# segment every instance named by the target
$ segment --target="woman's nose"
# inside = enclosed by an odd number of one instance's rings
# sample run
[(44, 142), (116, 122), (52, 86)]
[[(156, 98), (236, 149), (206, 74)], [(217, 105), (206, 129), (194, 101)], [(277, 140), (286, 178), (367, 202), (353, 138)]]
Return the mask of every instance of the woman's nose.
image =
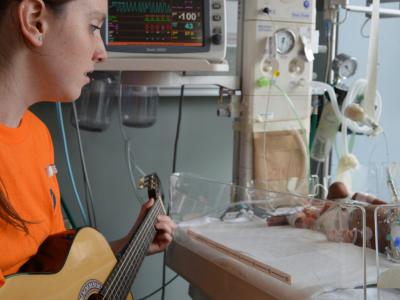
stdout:
[(99, 37), (99, 40), (98, 45), (93, 56), (93, 60), (97, 63), (105, 61), (107, 58), (107, 52), (103, 41), (101, 37)]

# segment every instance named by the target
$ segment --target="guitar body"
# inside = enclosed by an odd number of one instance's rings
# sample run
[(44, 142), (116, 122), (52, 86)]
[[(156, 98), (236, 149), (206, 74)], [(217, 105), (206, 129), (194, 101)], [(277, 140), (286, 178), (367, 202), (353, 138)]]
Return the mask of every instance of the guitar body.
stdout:
[[(102, 285), (109, 276), (117, 262), (116, 258), (104, 236), (91, 227), (86, 227), (76, 231), (70, 231), (50, 237), (42, 244), (37, 255), (22, 267), (19, 273), (12, 275), (6, 277), (6, 283), (0, 290), (0, 299), (9, 300), (19, 300), (23, 299), (36, 300), (88, 300), (91, 294), (95, 294), (101, 289)], [(133, 300), (133, 296), (129, 293), (128, 300)]]

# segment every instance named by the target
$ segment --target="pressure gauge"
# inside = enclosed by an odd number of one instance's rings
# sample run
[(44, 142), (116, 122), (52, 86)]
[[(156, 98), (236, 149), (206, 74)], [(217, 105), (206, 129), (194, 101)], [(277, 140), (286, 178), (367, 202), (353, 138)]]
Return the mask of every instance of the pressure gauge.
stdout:
[(275, 33), (276, 43), (276, 49), (278, 53), (283, 55), (288, 53), (294, 48), (295, 44), (295, 36), (293, 32), (287, 29), (280, 29)]
[(358, 63), (357, 62), (356, 58), (348, 56), (349, 55), (343, 54), (338, 54), (334, 59), (332, 67), (335, 74), (335, 77), (340, 79), (344, 79), (348, 78), (352, 76), (356, 73)]

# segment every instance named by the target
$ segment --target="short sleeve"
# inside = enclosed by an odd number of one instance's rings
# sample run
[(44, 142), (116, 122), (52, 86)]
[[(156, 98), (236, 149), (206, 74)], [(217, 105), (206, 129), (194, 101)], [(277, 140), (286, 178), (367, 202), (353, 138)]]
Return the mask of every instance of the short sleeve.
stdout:
[(0, 271), (0, 288), (4, 285), (5, 281), (5, 279), (1, 270)]

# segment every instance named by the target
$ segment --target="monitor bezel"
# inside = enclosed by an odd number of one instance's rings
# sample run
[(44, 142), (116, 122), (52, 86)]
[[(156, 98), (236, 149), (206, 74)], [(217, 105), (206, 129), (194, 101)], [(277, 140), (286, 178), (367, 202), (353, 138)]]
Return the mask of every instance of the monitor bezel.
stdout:
[(132, 45), (108, 45), (107, 27), (108, 25), (108, 13), (102, 29), (102, 35), (105, 46), (108, 52), (134, 53), (153, 54), (184, 53), (210, 52), (211, 30), (211, 17), (210, 0), (203, 0), (203, 46), (182, 46), (164, 45), (166, 46), (148, 45), (149, 46), (143, 45), (138, 46)]

